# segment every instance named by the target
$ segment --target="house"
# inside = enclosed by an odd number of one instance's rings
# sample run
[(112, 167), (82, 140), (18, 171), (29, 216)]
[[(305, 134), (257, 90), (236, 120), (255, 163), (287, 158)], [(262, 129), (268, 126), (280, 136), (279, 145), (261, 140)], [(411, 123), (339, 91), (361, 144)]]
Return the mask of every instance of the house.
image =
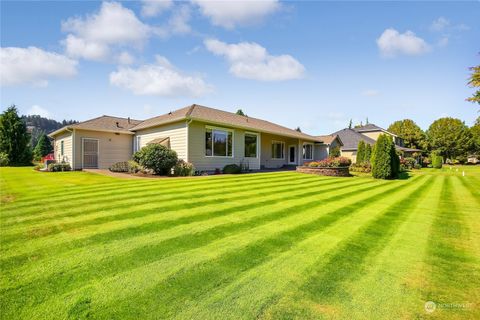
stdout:
[[(271, 122), (194, 104), (144, 121), (107, 116), (103, 116), (76, 124), (66, 126), (50, 134), (54, 141), (55, 160), (69, 162), (73, 169), (96, 168), (107, 168), (114, 163), (131, 159), (133, 153), (150, 143), (158, 143), (166, 146), (177, 152), (179, 158), (192, 163), (199, 171), (211, 171), (222, 168), (228, 164), (248, 164), (249, 168), (255, 170), (263, 168), (278, 168), (289, 165), (299, 165), (309, 161), (325, 159), (328, 155), (329, 141), (325, 143), (323, 138), (313, 136), (290, 129)], [(342, 144), (338, 138), (335, 143)]]
[(341, 155), (350, 159), (354, 162), (356, 162), (356, 156), (358, 144), (360, 141), (364, 141), (365, 143), (373, 146), (380, 135), (385, 134), (391, 136), (397, 150), (405, 157), (412, 157), (416, 153), (421, 152), (422, 150), (404, 147), (404, 143), (402, 138), (374, 124), (366, 124), (366, 125), (353, 128), (346, 128), (338, 131), (332, 134), (338, 136), (343, 144), (341, 147)]

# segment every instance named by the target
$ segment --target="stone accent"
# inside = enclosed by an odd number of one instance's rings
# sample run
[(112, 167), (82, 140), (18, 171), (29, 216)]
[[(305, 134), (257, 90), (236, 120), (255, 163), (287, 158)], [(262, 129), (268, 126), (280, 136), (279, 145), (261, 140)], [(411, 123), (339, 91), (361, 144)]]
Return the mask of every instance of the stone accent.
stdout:
[(314, 174), (326, 176), (330, 176), (347, 177), (351, 176), (349, 172), (349, 167), (315, 167), (301, 166), (297, 166), (295, 171), (302, 173)]

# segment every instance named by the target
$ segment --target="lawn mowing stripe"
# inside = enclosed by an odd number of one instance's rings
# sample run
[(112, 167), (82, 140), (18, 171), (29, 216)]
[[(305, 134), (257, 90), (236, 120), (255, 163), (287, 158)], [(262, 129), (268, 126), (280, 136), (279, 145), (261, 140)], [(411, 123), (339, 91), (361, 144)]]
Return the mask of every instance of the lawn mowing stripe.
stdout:
[[(265, 177), (267, 174), (269, 179), (294, 173), (294, 172), (283, 172), (247, 174), (238, 175), (234, 177), (227, 175), (196, 177), (162, 178), (126, 180), (112, 177), (113, 181), (107, 180), (110, 182), (100, 181), (93, 179), (94, 185), (91, 184), (91, 180), (88, 185), (78, 185), (65, 187), (64, 185), (59, 186), (55, 185), (45, 191), (43, 190), (38, 192), (33, 187), (31, 191), (20, 200), (35, 200), (36, 198), (43, 197), (49, 201), (53, 201), (47, 197), (51, 196), (51, 188), (63, 191), (62, 195), (75, 196), (82, 192), (99, 191), (104, 191), (104, 187), (108, 190), (114, 190), (119, 187), (145, 185), (161, 185), (165, 187), (190, 186), (194, 186), (198, 184), (202, 184), (207, 180), (211, 182), (218, 180), (238, 181), (237, 182), (253, 179), (251, 180), (256, 180), (260, 177)], [(89, 175), (91, 174), (83, 172), (82, 175)], [(95, 178), (104, 176), (98, 175), (94, 175)]]
[[(280, 234), (257, 241), (238, 250), (233, 250), (218, 258), (190, 269), (185, 270), (167, 279), (148, 291), (144, 291), (140, 296), (130, 297), (132, 311), (135, 312), (133, 305), (137, 299), (143, 300), (147, 296), (156, 296), (155, 302), (147, 297), (144, 301), (151, 301), (154, 305), (146, 306), (150, 308), (161, 307), (155, 314), (160, 314), (167, 318), (173, 316), (183, 304), (194, 301), (231, 283), (244, 272), (255, 268), (271, 259), (274, 259), (276, 255), (289, 250), (296, 246), (297, 242), (302, 241), (336, 223), (340, 220), (354, 213), (356, 208), (383, 198), (385, 193), (379, 192), (374, 195), (356, 202), (350, 205), (342, 206), (338, 209), (314, 218), (314, 220), (303, 223)], [(181, 288), (173, 291), (169, 288)], [(111, 310), (112, 305), (106, 308)], [(161, 292), (160, 297), (156, 292)], [(197, 282), (201, 278), (203, 282)]]
[[(38, 250), (45, 246), (50, 251), (53, 246), (64, 245), (61, 243), (70, 242), (73, 240), (87, 237), (92, 233), (98, 233), (112, 231), (124, 228), (124, 226), (130, 226), (135, 225), (135, 220), (137, 225), (143, 224), (169, 218), (165, 210), (159, 215), (155, 214), (159, 209), (140, 213), (136, 212), (132, 214), (138, 218), (131, 220), (119, 221), (115, 221), (108, 223), (104, 226), (94, 226), (83, 233), (79, 231), (74, 234), (63, 233), (44, 238), (36, 238), (29, 241), (25, 241), (21, 243), (14, 242), (12, 246), (8, 247), (6, 252), (2, 253), (2, 259), (10, 256), (7, 252), (11, 252), (16, 255)], [(298, 196), (312, 196), (322, 191), (325, 184), (321, 184), (317, 190), (310, 186), (309, 191), (298, 191), (292, 192), (291, 188), (287, 187), (281, 192), (274, 194), (275, 198), (266, 203), (274, 203), (286, 199), (294, 199)], [(204, 202), (194, 202), (182, 208), (178, 205), (174, 205), (168, 208), (176, 215), (180, 212), (184, 212), (191, 215), (196, 203), (199, 210), (205, 207), (218, 203), (218, 198)], [(222, 213), (229, 213), (231, 209), (237, 208), (232, 206), (226, 201), (242, 201), (243, 203), (239, 205), (239, 209), (249, 208), (248, 202), (251, 206), (256, 203), (262, 203), (261, 199), (252, 196), (249, 200), (245, 201), (243, 196), (237, 196), (230, 199), (224, 199), (223, 206), (227, 207)], [(336, 183), (333, 189), (337, 189), (342, 188), (344, 181)], [(354, 183), (347, 181), (350, 184), (357, 186), (365, 182), (358, 182)], [(269, 188), (271, 189), (263, 194), (269, 195), (274, 188)], [(262, 194), (255, 191), (252, 192), (257, 195)], [(284, 197), (283, 194), (289, 194), (289, 197)], [(149, 214), (151, 215), (146, 217), (138, 217)], [(129, 211), (132, 209), (128, 208), (125, 210)]]
[[(134, 270), (105, 279), (100, 282), (94, 282), (84, 288), (76, 290), (75, 292), (81, 292), (88, 291), (94, 288), (98, 289), (112, 286), (116, 287), (121, 286), (113, 290), (113, 291), (119, 294), (134, 288), (144, 288), (150, 286), (156, 282), (167, 277), (171, 274), (191, 265), (207, 261), (233, 250), (237, 250), (245, 246), (249, 243), (253, 243), (273, 234), (279, 234), (286, 228), (288, 229), (293, 228), (300, 223), (307, 223), (317, 218), (309, 213), (302, 221), (295, 217), (284, 219), (256, 228), (250, 230), (237, 235), (219, 240), (207, 246), (181, 253)], [(346, 204), (363, 200), (370, 197), (358, 196), (354, 195), (344, 200)], [(78, 295), (73, 292), (59, 300), (68, 299), (70, 302), (72, 296), (76, 297)], [(333, 203), (330, 211), (343, 206), (341, 203), (336, 204)], [(151, 276), (146, 283), (144, 277), (146, 271)], [(40, 306), (39, 312), (34, 315), (40, 315), (43, 307)], [(312, 210), (312, 206), (308, 206), (308, 213)], [(389, 183), (383, 182), (378, 185), (388, 185)], [(54, 300), (46, 303), (58, 303)], [(327, 212), (323, 212), (319, 214), (327, 214)], [(106, 299), (110, 297), (103, 297)]]
[[(75, 207), (79, 207), (77, 211), (84, 209), (82, 215), (64, 216), (63, 218), (51, 219), (43, 219), (38, 222), (34, 222), (30, 221), (22, 223), (18, 223), (2, 232), (5, 237), (12, 236), (17, 236), (21, 233), (24, 233), (26, 227), (35, 228), (48, 228), (48, 226), (59, 226), (66, 227), (70, 224), (83, 223), (86, 225), (90, 223), (95, 224), (96, 222), (101, 223), (110, 219), (116, 219), (118, 218), (109, 211), (104, 213), (103, 211), (114, 208), (112, 204), (113, 201), (115, 206), (119, 206), (129, 211), (130, 206), (140, 204), (134, 207), (137, 209), (142, 206), (147, 206), (158, 201), (158, 209), (162, 209), (162, 206), (170, 205), (174, 200), (184, 200), (185, 204), (192, 206), (192, 197), (212, 199), (211, 195), (217, 196), (219, 189), (209, 189), (206, 191), (204, 187), (196, 193), (190, 192), (186, 195), (183, 193), (168, 193), (174, 195), (168, 198), (164, 198), (165, 193), (158, 195), (158, 191), (151, 189), (152, 193), (141, 192), (137, 192), (129, 194), (128, 198), (123, 197), (121, 201), (114, 201), (115, 199), (111, 197), (104, 198), (105, 205), (99, 207), (97, 203), (95, 208), (90, 210), (85, 206), (75, 203), (70, 204)], [(233, 186), (230, 188), (222, 188), (222, 195), (217, 198), (224, 198), (229, 196), (227, 192), (236, 193), (242, 191), (251, 191), (251, 186)], [(274, 187), (286, 186), (293, 181), (290, 177), (283, 180), (272, 181), (268, 183), (260, 184), (260, 188), (264, 189)], [(296, 179), (294, 185), (317, 183), (334, 183), (330, 180), (315, 180), (303, 179)], [(39, 236), (43, 235), (47, 235), (55, 231), (41, 230)], [(142, 197), (149, 196), (149, 202), (146, 204)], [(90, 214), (101, 211), (101, 214)], [(35, 230), (30, 230), (35, 234)], [(128, 219), (128, 211), (126, 215)], [(114, 212), (119, 212), (119, 209)]]
[[(188, 299), (188, 305), (187, 310), (194, 310), (194, 312), (199, 312), (208, 310), (209, 314), (213, 309), (217, 309), (213, 314), (212, 318), (220, 317), (229, 318), (256, 318), (259, 316), (259, 312), (265, 308), (265, 305), (259, 306), (257, 310), (253, 310), (254, 307), (250, 304), (247, 310), (243, 310), (230, 317), (224, 316), (224, 312), (227, 314), (231, 312), (223, 309), (226, 305), (232, 306), (233, 313), (239, 311), (235, 306), (240, 291), (248, 290), (249, 285), (242, 285), (250, 275), (256, 277), (264, 271), (268, 273), (276, 273), (277, 267), (275, 264), (268, 264), (269, 268), (265, 269), (261, 267), (256, 273), (254, 269), (242, 279), (242, 277), (237, 275), (235, 280), (231, 285), (219, 290), (216, 287), (217, 292), (213, 291), (206, 293), (202, 296), (200, 301), (192, 299)], [(313, 235), (312, 239), (308, 239), (304, 242), (309, 244), (312, 240), (315, 244), (308, 249), (314, 251), (309, 253), (314, 255), (313, 262), (310, 255), (310, 261), (304, 265), (299, 266), (304, 269), (301, 273), (308, 273), (305, 270), (311, 269), (312, 265), (315, 265), (315, 261), (323, 261), (324, 257), (328, 251), (320, 255), (315, 253), (315, 250), (321, 251), (322, 243), (315, 239), (323, 234), (326, 226), (321, 225), (320, 230), (313, 230)], [(341, 209), (347, 216), (355, 212), (356, 220), (358, 212), (368, 212), (364, 214), (371, 217), (372, 215), (367, 208), (372, 207), (373, 204), (378, 205), (378, 202), (385, 203), (386, 192), (383, 192), (376, 197), (376, 199), (369, 199), (362, 205), (353, 204)], [(256, 295), (258, 290), (267, 295), (262, 297), (258, 302), (264, 303), (269, 300), (271, 304), (279, 294), (273, 292), (272, 288), (268, 288), (268, 286), (276, 286), (277, 284), (268, 283), (265, 288), (258, 287), (252, 291), (252, 295)], [(398, 193), (402, 194), (401, 198), (405, 198), (404, 193), (407, 192), (407, 196), (413, 194), (428, 182), (424, 181), (420, 186), (404, 185), (396, 190), (395, 191), (385, 190), (390, 192), (388, 196), (396, 195), (398, 198)], [(305, 249), (302, 243), (298, 243), (298, 247), (302, 247), (302, 249), (295, 247), (290, 254), (293, 256), (299, 251), (302, 255)], [(287, 267), (282, 273), (277, 274), (277, 277), (282, 278), (292, 274), (292, 270)], [(384, 207), (388, 210), (382, 210), (379, 215), (383, 216), (388, 213), (391, 207), (387, 202)], [(229, 303), (227, 304), (222, 303), (221, 298), (222, 297), (229, 297)], [(291, 268), (293, 269), (298, 268), (298, 265), (294, 265), (299, 261), (293, 259)], [(180, 318), (188, 318), (194, 314), (186, 313), (178, 317)], [(284, 256), (280, 256), (275, 259), (289, 259), (287, 254)], [(343, 219), (342, 222), (347, 224), (352, 219)], [(334, 252), (339, 247), (335, 245), (335, 247), (328, 249)], [(205, 314), (200, 314), (200, 318), (209, 317)], [(181, 299), (182, 303), (186, 303), (186, 299)], [(331, 241), (327, 237), (326, 242)], [(361, 231), (364, 227), (359, 226)], [(359, 232), (357, 228), (355, 235)], [(251, 299), (256, 300), (257, 296)], [(241, 316), (247, 314), (249, 316)], [(374, 219), (375, 215), (371, 218)], [(255, 282), (259, 280), (257, 278)], [(295, 242), (300, 242), (296, 240)]]
[[(436, 176), (428, 193), (429, 197), (423, 197), (422, 201), (416, 205), (408, 215), (408, 219), (400, 226), (388, 245), (384, 247), (381, 253), (365, 262), (367, 274), (360, 279), (345, 285), (352, 299), (335, 300), (328, 306), (322, 305), (323, 309), (344, 310), (335, 315), (336, 318), (353, 319), (367, 318), (382, 319), (416, 319), (421, 318), (426, 314), (424, 307), (425, 302), (421, 298), (421, 288), (423, 284), (423, 265), (422, 261), (427, 249), (429, 231), (433, 223), (435, 214), (440, 202), (440, 193), (445, 177), (441, 176)], [(320, 304), (306, 298), (306, 305), (314, 306), (310, 309), (312, 315), (318, 317), (323, 313), (318, 314), (319, 308), (314, 308)]]
[[(447, 176), (441, 195), (441, 205), (430, 233), (428, 254), (425, 260), (428, 266), (428, 272), (427, 276), (429, 280), (423, 294), (424, 301), (448, 304), (454, 303), (465, 304), (478, 302), (478, 288), (479, 284), (478, 261), (471, 253), (467, 251), (464, 245), (468, 238), (469, 232), (462, 210), (458, 209), (459, 204), (455, 196), (456, 187), (454, 183), (456, 177)], [(449, 318), (452, 314), (452, 310), (439, 308), (435, 312), (435, 316), (441, 318)], [(457, 310), (467, 317), (473, 313), (479, 314), (479, 310), (471, 308)], [(471, 278), (465, 281), (464, 275), (471, 275)], [(458, 284), (462, 284), (459, 288)]]
[[(196, 229), (194, 225), (188, 225), (183, 228), (188, 233), (194, 232), (198, 235), (203, 234), (200, 232), (208, 232), (209, 230), (217, 225), (221, 226), (221, 223), (228, 223), (232, 221), (235, 222), (242, 222), (245, 217), (242, 211), (248, 212), (248, 209), (254, 213), (254, 217), (260, 215), (260, 217), (269, 211), (258, 213), (259, 205), (265, 210), (266, 204), (273, 206), (275, 210), (270, 213), (274, 218), (276, 214), (294, 214), (294, 212), (290, 212), (297, 207), (286, 207), (282, 205), (279, 206), (276, 198), (271, 200), (265, 200), (263, 203), (259, 203), (253, 211), (248, 204), (246, 207), (241, 207), (241, 215), (230, 218), (220, 218), (207, 220), (203, 229)], [(356, 185), (350, 185), (343, 188), (340, 193), (337, 193), (332, 197), (327, 198), (323, 195), (328, 195), (331, 191), (335, 191), (339, 188), (333, 188), (329, 191), (322, 189), (323, 191), (321, 195), (312, 202), (322, 201), (326, 205), (330, 201), (335, 201), (338, 196), (347, 196), (351, 194), (357, 193), (357, 194), (371, 190), (374, 187), (370, 187), (363, 189), (358, 189)], [(51, 248), (48, 248), (48, 252), (45, 253), (47, 257), (53, 254), (59, 254)], [(56, 266), (61, 265), (62, 257), (60, 256), (58, 261), (53, 260), (51, 263)], [(162, 239), (167, 239), (167, 233), (156, 230), (157, 234), (161, 233)], [(102, 250), (107, 248), (97, 241), (94, 242), (97, 247), (100, 246)], [(20, 265), (21, 261), (9, 261), (9, 264), (16, 265)], [(150, 235), (147, 235), (151, 247), (153, 245), (151, 241), (155, 238)], [(87, 254), (92, 254), (92, 248), (87, 246)], [(31, 267), (26, 270), (31, 274), (36, 276), (37, 272), (31, 272)], [(41, 260), (36, 259), (36, 262), (39, 262), (41, 267), (45, 267)], [(127, 238), (125, 237), (120, 238), (121, 242), (125, 242)], [(23, 261), (27, 261), (31, 256), (25, 256)], [(1, 269), (7, 269), (7, 262)], [(29, 275), (25, 274), (21, 277), (25, 279)], [(142, 252), (140, 251), (145, 250), (141, 247), (136, 250)], [(178, 233), (173, 232), (173, 236), (178, 236)], [(292, 200), (297, 195), (291, 195)], [(315, 189), (310, 192), (318, 192)], [(78, 251), (78, 246), (74, 246)], [(139, 236), (135, 235), (137, 240)], [(375, 188), (378, 184), (374, 184)], [(77, 264), (75, 268), (79, 268)], [(18, 268), (14, 271), (18, 272)], [(305, 204), (310, 206), (310, 203)], [(84, 264), (85, 260), (82, 261)], [(280, 207), (280, 209), (275, 208)]]
[[(222, 188), (221, 195), (217, 196), (219, 189), (210, 189), (206, 192), (204, 187), (199, 193), (178, 194), (168, 199), (164, 199), (159, 196), (151, 196), (147, 203), (139, 197), (135, 197), (120, 201), (116, 201), (115, 205), (122, 208), (112, 211), (105, 211), (105, 207), (98, 207), (93, 210), (84, 209), (84, 214), (80, 216), (59, 218), (53, 221), (49, 220), (34, 224), (30, 224), (26, 226), (22, 225), (3, 231), (6, 243), (8, 243), (8, 238), (14, 236), (23, 236), (20, 234), (34, 233), (27, 238), (34, 238), (36, 233), (40, 236), (44, 236), (88, 225), (100, 224), (114, 220), (116, 221), (150, 214), (143, 209), (150, 209), (153, 213), (160, 212), (166, 212), (172, 209), (186, 209), (199, 207), (217, 203), (224, 199), (231, 200), (242, 199), (250, 193), (254, 192), (250, 186), (240, 187)], [(280, 181), (275, 181), (256, 185), (258, 190), (274, 189), (281, 191), (290, 185), (294, 187), (303, 185), (308, 186), (313, 184), (318, 185), (331, 185), (339, 182), (328, 180), (294, 179), (291, 178)], [(208, 200), (191, 202), (193, 197)], [(105, 198), (105, 202), (110, 203), (114, 201), (110, 198)], [(41, 230), (54, 227), (60, 230)], [(135, 211), (130, 209), (135, 204)], [(345, 179), (343, 183), (352, 182)], [(235, 198), (230, 194), (236, 194)], [(143, 212), (140, 216), (138, 212)], [(144, 192), (141, 196), (145, 196)], [(30, 230), (26, 230), (27, 226)]]
[[(116, 199), (122, 199), (126, 196), (138, 194), (144, 195), (148, 191), (155, 190), (155, 193), (151, 193), (146, 195), (155, 195), (161, 192), (161, 195), (174, 195), (186, 191), (193, 193), (197, 191), (204, 191), (206, 186), (213, 188), (217, 186), (228, 187), (232, 187), (245, 185), (249, 185), (257, 180), (247, 181), (237, 182), (233, 181), (213, 183), (206, 181), (195, 188), (185, 186), (183, 187), (173, 188), (174, 192), (166, 188), (161, 184), (146, 184), (148, 185), (139, 184), (130, 188), (119, 189), (115, 189), (116, 191), (107, 190), (106, 192), (98, 192), (94, 189), (90, 192), (80, 195), (74, 199), (63, 199), (61, 194), (54, 197), (56, 201), (51, 201), (51, 206), (46, 205), (49, 203), (35, 203), (36, 206), (32, 208), (31, 203), (27, 207), (28, 211), (19, 211), (15, 208), (11, 208), (15, 215), (5, 216), (15, 218), (9, 224), (16, 224), (23, 221), (38, 220), (42, 220), (46, 218), (54, 219), (60, 215), (54, 215), (47, 213), (40, 215), (38, 213), (38, 205), (42, 205), (43, 208), (48, 209), (57, 207), (61, 202), (63, 210), (81, 205), (98, 204), (95, 200), (104, 200), (105, 196)], [(277, 178), (270, 179), (269, 181), (285, 181), (289, 177), (280, 176)], [(322, 179), (314, 176), (304, 176), (305, 179)], [(260, 177), (257, 181), (264, 181)], [(79, 199), (82, 201), (70, 201)], [(74, 202), (76, 206), (71, 206)], [(4, 221), (9, 223), (9, 220)], [(119, 196), (114, 198), (113, 196)]]
[[(76, 266), (73, 272), (63, 271), (41, 281), (37, 281), (29, 286), (32, 290), (36, 288), (39, 292), (50, 289), (58, 294), (70, 289), (71, 284), (77, 286), (81, 283), (112, 275), (117, 269), (126, 270), (138, 267), (168, 256), (172, 254), (199, 247), (207, 244), (226, 236), (230, 236), (233, 230), (236, 233), (246, 230), (256, 225), (256, 223), (241, 223), (229, 226), (221, 227), (216, 230), (208, 230), (204, 232), (172, 239), (156, 246), (149, 246), (132, 252), (128, 255), (120, 258), (116, 256), (111, 259), (102, 259), (100, 264), (96, 263), (91, 265), (87, 265), (83, 268)], [(282, 218), (290, 214), (294, 214), (291, 209), (299, 210), (301, 208), (311, 208), (313, 203), (306, 203), (298, 207), (284, 209), (277, 213), (278, 216), (272, 216), (264, 221), (256, 221), (259, 225)], [(7, 290), (3, 295), (15, 296), (15, 291), (11, 290)], [(81, 278), (82, 282), (71, 283), (71, 278)], [(372, 190), (372, 188), (368, 188), (357, 192), (367, 192)], [(325, 202), (322, 198), (316, 202)]]

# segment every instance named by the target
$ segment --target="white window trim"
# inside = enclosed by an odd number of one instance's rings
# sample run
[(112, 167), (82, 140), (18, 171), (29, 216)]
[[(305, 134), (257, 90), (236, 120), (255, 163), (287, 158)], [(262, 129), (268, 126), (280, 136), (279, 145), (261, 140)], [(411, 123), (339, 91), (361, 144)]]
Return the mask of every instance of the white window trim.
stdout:
[[(140, 136), (136, 135), (135, 137), (134, 135), (134, 144), (133, 149), (134, 149), (133, 151), (134, 153), (140, 150), (141, 141), (142, 136)], [(139, 142), (140, 139), (140, 144)]]
[(95, 138), (82, 137), (81, 139), (82, 143), (82, 150), (81, 155), (82, 169), (84, 169), (84, 140), (96, 140), (97, 142), (97, 148), (98, 146), (97, 153), (97, 166), (99, 167), (100, 158), (99, 160), (100, 153), (100, 144), (99, 139)]
[[(235, 142), (235, 133), (234, 129), (219, 127), (207, 125), (206, 124), (205, 129), (209, 129), (212, 130), (212, 155), (210, 156), (206, 155), (206, 143), (204, 143), (204, 156), (208, 158), (234, 158)], [(213, 132), (215, 130), (220, 131), (231, 132), (232, 134), (232, 154), (231, 156), (225, 155), (227, 156), (218, 156), (214, 155)], [(206, 135), (206, 130), (204, 136), (204, 139)], [(228, 147), (227, 149), (227, 154), (228, 152)]]
[(256, 157), (249, 157), (245, 156), (245, 158), (252, 159), (257, 159), (259, 158), (260, 148), (259, 141), (260, 143), (260, 137), (259, 133), (253, 132), (245, 132), (244, 135), (244, 148), (245, 146), (245, 135), (255, 135), (257, 138), (257, 144)]
[[(314, 144), (312, 143), (303, 143), (302, 150), (302, 156), (303, 160), (313, 160), (314, 158)], [(304, 154), (303, 150), (304, 146), (306, 146), (307, 145), (311, 145), (311, 158), (307, 158), (305, 157), (306, 155), (306, 151)]]
[(273, 157), (274, 155), (272, 154), (272, 158), (270, 159), (275, 160), (285, 160), (285, 142), (283, 141), (272, 140), (272, 147), (275, 144), (282, 144), (283, 146), (283, 151), (282, 158), (275, 158)]

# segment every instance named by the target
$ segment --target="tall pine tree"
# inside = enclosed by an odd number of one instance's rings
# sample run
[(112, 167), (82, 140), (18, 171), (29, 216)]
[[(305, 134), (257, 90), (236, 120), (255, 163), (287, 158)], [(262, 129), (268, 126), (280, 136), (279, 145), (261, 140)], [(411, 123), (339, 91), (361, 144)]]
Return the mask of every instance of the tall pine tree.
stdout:
[(50, 140), (46, 134), (42, 134), (44, 135), (41, 135), (34, 149), (34, 154), (35, 158), (40, 158), (45, 156), (53, 152), (53, 148), (51, 144)]
[(11, 165), (26, 165), (31, 164), (32, 158), (32, 152), (29, 143), (30, 139), (30, 135), (27, 131), (25, 122), (18, 116), (18, 112), (16, 107), (13, 105), (4, 112), (4, 113), (0, 115), (0, 152), (4, 153), (8, 155), (9, 163)]

